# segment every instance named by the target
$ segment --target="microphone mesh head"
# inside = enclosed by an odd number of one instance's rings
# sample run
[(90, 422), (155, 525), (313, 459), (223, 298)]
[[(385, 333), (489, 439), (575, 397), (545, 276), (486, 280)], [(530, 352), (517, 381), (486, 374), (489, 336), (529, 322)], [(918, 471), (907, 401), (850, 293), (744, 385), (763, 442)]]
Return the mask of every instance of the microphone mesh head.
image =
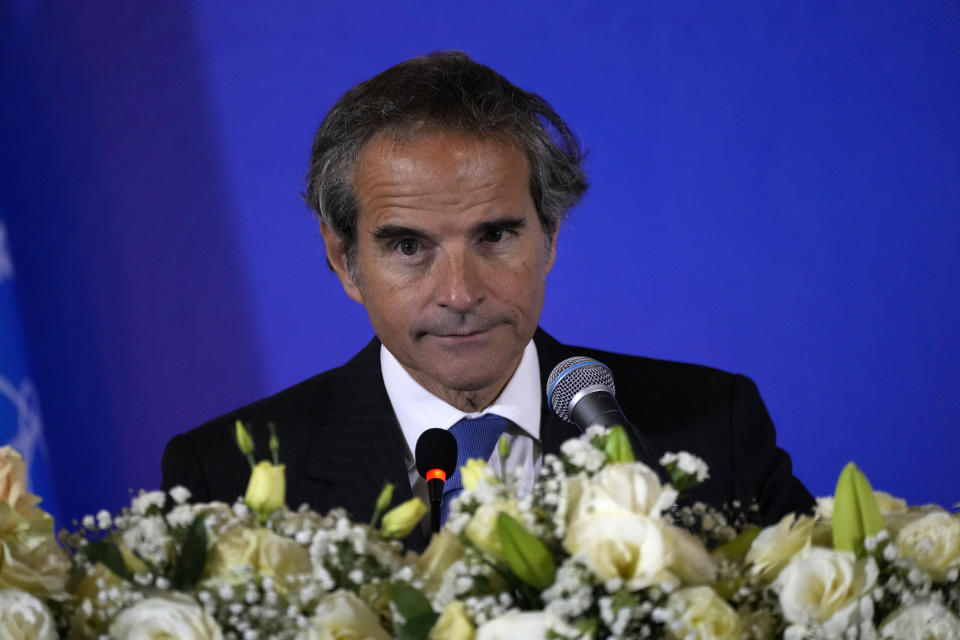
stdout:
[(428, 471), (436, 468), (443, 469), (448, 478), (453, 475), (456, 470), (457, 454), (457, 443), (455, 437), (446, 429), (432, 428), (425, 431), (419, 438), (415, 447), (415, 457), (418, 473), (424, 477)]
[(548, 379), (546, 387), (547, 398), (553, 411), (564, 421), (571, 422), (569, 403), (577, 393), (590, 386), (601, 385), (608, 387), (610, 394), (614, 395), (615, 388), (612, 373), (607, 366), (591, 358), (580, 356), (576, 356), (565, 360), (554, 367)]

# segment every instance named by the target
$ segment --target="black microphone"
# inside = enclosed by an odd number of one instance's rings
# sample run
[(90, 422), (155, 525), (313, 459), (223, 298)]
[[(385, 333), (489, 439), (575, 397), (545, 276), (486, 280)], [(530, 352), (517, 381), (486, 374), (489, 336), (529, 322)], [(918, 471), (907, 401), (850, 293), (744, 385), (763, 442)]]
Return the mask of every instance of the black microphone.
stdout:
[(576, 356), (565, 360), (555, 366), (550, 375), (546, 387), (547, 400), (555, 414), (563, 420), (576, 426), (582, 431), (593, 425), (605, 427), (621, 426), (633, 436), (634, 452), (652, 468), (659, 468), (650, 462), (654, 460), (649, 446), (640, 430), (627, 419), (615, 398), (615, 390), (612, 372), (607, 366), (594, 359), (583, 356)]
[(455, 438), (448, 430), (437, 428), (431, 428), (422, 433), (416, 444), (415, 456), (418, 472), (427, 482), (428, 493), (431, 509), (431, 524), (433, 533), (440, 530), (441, 505), (443, 496), (443, 487), (448, 478), (453, 475), (456, 469), (457, 455), (457, 443)]
[(593, 425), (608, 427), (619, 425), (627, 429), (631, 427), (615, 398), (615, 389), (612, 373), (607, 366), (591, 358), (581, 356), (577, 356), (562, 361), (551, 372), (546, 387), (547, 399), (554, 413), (564, 421), (572, 423), (582, 431)]

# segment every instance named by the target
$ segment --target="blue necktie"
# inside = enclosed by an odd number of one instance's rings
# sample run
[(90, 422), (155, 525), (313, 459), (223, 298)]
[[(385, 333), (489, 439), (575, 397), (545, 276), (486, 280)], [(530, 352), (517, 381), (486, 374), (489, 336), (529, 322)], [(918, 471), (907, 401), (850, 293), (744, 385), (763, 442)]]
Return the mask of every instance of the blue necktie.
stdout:
[(445, 482), (441, 514), (441, 524), (446, 521), (449, 514), (449, 506), (451, 501), (461, 493), (463, 489), (460, 469), (468, 459), (479, 459), (485, 461), (489, 459), (500, 437), (510, 422), (506, 418), (493, 414), (488, 414), (477, 418), (464, 418), (452, 426), (448, 431), (456, 438), (458, 450), (456, 472)]

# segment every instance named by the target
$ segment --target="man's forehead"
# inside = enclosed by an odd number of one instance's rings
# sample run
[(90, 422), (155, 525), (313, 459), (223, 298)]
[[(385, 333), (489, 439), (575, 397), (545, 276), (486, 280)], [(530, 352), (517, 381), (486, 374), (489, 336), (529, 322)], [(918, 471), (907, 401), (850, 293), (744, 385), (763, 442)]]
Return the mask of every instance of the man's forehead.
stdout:
[(440, 142), (449, 151), (454, 151), (459, 155), (481, 157), (497, 154), (511, 155), (518, 154), (527, 163), (526, 155), (520, 144), (511, 138), (500, 136), (489, 136), (476, 132), (434, 127), (421, 126), (413, 128), (387, 128), (376, 133), (360, 147), (355, 167), (355, 174), (365, 164), (385, 158), (398, 159), (418, 151), (437, 147)]
[(494, 139), (439, 132), (411, 140), (398, 140), (386, 136), (372, 140), (363, 147), (353, 177), (353, 188), (361, 206), (370, 200), (385, 195), (441, 195), (447, 192), (465, 193), (464, 189), (520, 189), (523, 193), (528, 190), (529, 169), (526, 157), (516, 145)]

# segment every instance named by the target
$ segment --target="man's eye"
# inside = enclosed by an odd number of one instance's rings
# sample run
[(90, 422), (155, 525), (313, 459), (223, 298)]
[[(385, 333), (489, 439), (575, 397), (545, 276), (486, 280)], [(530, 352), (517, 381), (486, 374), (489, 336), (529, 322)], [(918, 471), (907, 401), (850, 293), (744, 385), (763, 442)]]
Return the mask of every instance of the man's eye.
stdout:
[(507, 232), (505, 229), (499, 228), (494, 229), (489, 229), (484, 232), (483, 241), (491, 243), (496, 243), (501, 242), (504, 238)]
[(414, 256), (419, 250), (420, 246), (418, 241), (414, 239), (408, 238), (406, 239), (402, 239), (397, 243), (397, 247), (402, 254), (408, 256)]

